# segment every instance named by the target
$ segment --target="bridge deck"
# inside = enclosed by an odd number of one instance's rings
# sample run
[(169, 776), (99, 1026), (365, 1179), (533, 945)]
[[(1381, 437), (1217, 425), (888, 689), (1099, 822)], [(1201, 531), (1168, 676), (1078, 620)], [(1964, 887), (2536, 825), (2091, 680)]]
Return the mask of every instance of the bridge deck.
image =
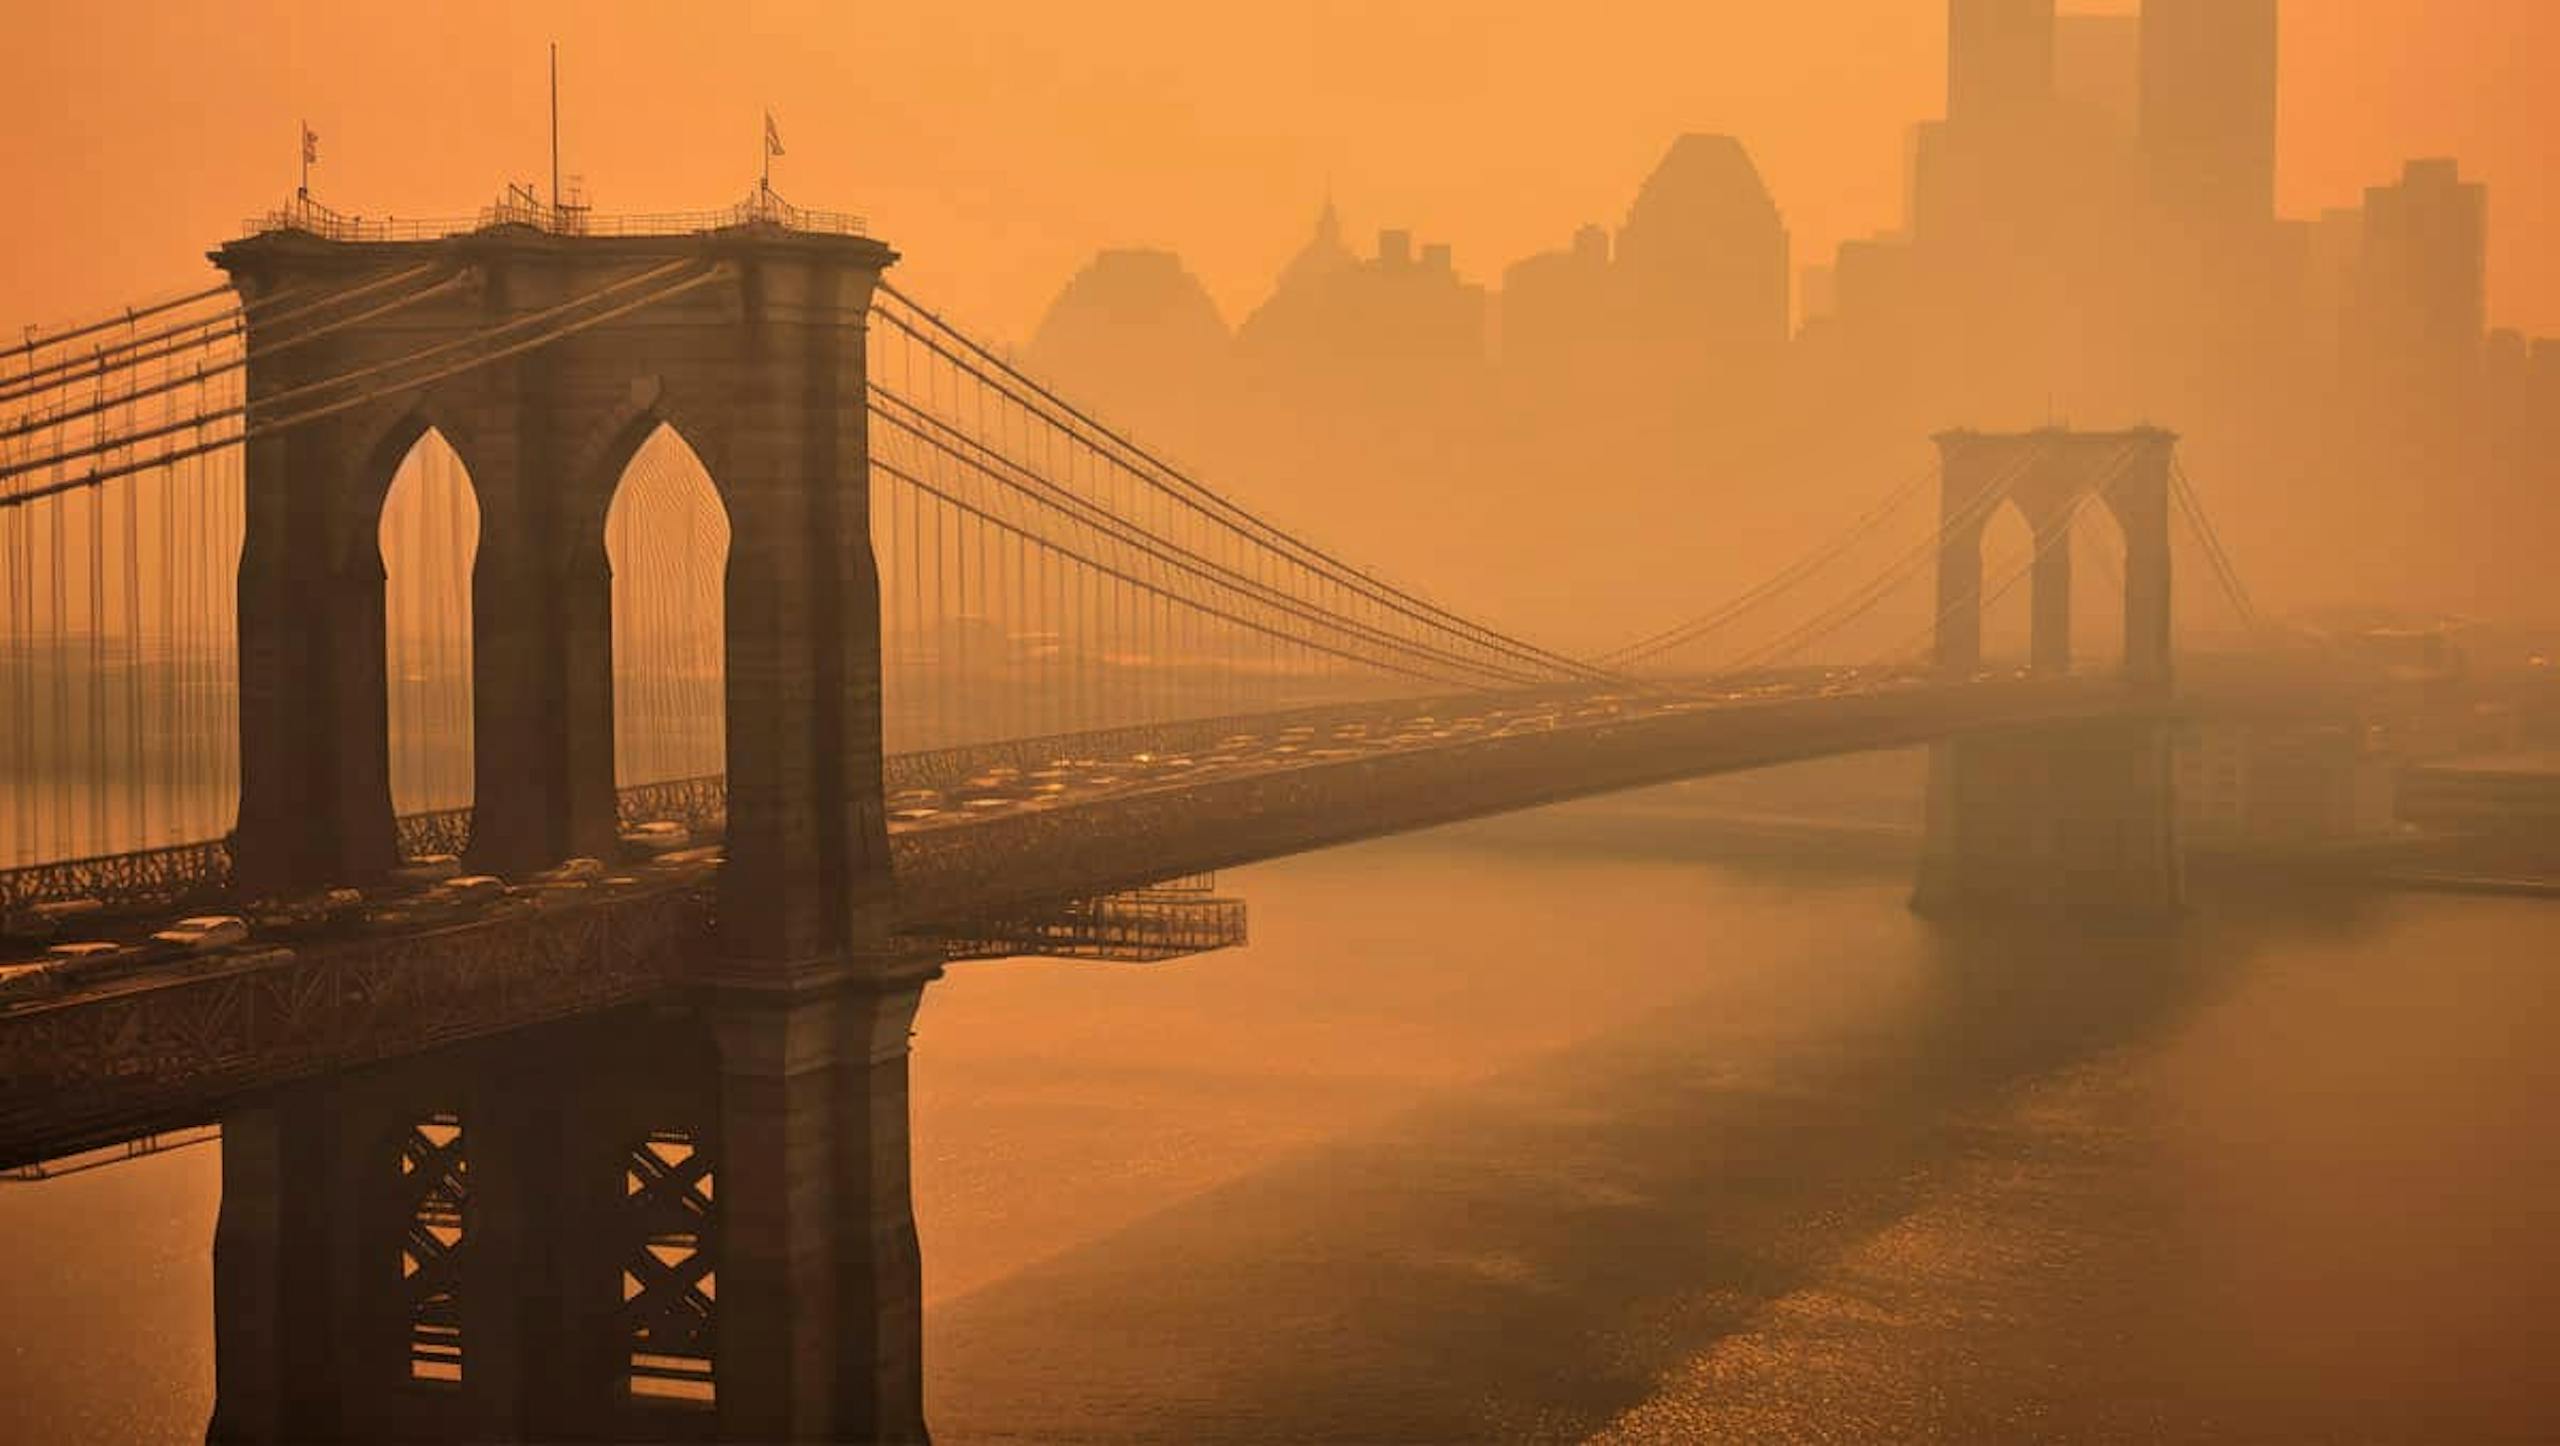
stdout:
[[(1908, 745), (1956, 734), (2120, 714), (2133, 704), (2121, 683), (2061, 677), (1670, 707), (1544, 730), (1265, 767), (1199, 782), (1127, 788), (1083, 803), (899, 832), (891, 838), (904, 933), (926, 938), (1183, 875), (1590, 795), (1809, 758)], [(442, 928), (237, 952), (197, 969), (28, 1005), (0, 1014), (0, 1168), (212, 1117), (227, 1100), (269, 1085), (645, 998), (687, 986), (713, 958), (712, 866), (655, 869), (634, 885), (582, 902)]]

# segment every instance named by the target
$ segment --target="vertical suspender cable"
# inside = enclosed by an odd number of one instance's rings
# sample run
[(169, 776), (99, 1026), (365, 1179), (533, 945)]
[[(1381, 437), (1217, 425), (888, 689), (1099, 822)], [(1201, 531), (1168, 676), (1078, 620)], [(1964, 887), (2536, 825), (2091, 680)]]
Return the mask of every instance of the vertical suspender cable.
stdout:
[(143, 848), (148, 838), (148, 773), (143, 748), (142, 708), (140, 546), (139, 509), (143, 478), (127, 479), (121, 490), (124, 502), (124, 533), (121, 553), (124, 606), (120, 665), (123, 673), (124, 755), (118, 770), (128, 792), (124, 849)]

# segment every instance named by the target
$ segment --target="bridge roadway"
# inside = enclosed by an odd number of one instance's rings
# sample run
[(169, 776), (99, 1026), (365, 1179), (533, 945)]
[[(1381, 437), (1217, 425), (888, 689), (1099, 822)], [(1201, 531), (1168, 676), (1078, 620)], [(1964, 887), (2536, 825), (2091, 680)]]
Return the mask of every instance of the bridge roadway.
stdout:
[[(1720, 695), (1526, 700), (1470, 718), (1413, 719), (1346, 746), (1321, 734), (1274, 745), (1268, 735), (1151, 777), (1101, 768), (1020, 807), (911, 809), (890, 833), (903, 937), (926, 968), (944, 939), (982, 933), (986, 925), (1180, 876), (1623, 789), (1954, 736), (2156, 709), (2113, 678), (1996, 676), (1956, 685), (1897, 679), (1867, 686), (1774, 688)], [(714, 860), (699, 858), (637, 870), (629, 881), (551, 907), (520, 907), (449, 926), (248, 946), (196, 963), (22, 1004), (0, 1014), (0, 1168), (212, 1120), (228, 1102), (263, 1087), (678, 991), (714, 959)]]

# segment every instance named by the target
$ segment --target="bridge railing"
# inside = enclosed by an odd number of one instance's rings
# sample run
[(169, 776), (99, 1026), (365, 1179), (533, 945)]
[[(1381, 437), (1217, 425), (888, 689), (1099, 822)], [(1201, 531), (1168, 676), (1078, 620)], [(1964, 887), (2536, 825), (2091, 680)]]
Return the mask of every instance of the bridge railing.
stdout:
[(697, 832), (717, 831), (725, 827), (728, 804), (725, 775), (715, 774), (637, 784), (619, 789), (617, 797), (618, 822), (624, 829), (659, 820), (674, 820)]
[[(696, 832), (716, 832), (726, 826), (727, 801), (725, 776), (714, 774), (629, 785), (617, 790), (617, 823), (626, 830), (647, 822), (673, 820)], [(466, 806), (401, 815), (396, 821), (398, 850), (404, 859), (467, 853), (472, 841), (475, 807)]]
[(459, 856), (469, 849), (475, 812), (471, 805), (455, 808), (399, 816), (395, 823), (398, 850), (403, 859), (415, 859), (439, 856)]
[(473, 218), (407, 218), (348, 215), (306, 198), (242, 222), (245, 235), (298, 231), (335, 242), (387, 242), (439, 240), (505, 226), (519, 226), (561, 236), (641, 237), (693, 235), (761, 224), (812, 234), (866, 236), (867, 220), (858, 214), (800, 208), (769, 192), (759, 192), (732, 206), (718, 210), (598, 215), (585, 206), (544, 203), (515, 195), (483, 209)]
[(86, 899), (142, 904), (166, 903), (218, 892), (230, 885), (231, 855), (228, 840), (209, 840), (74, 860), (51, 861), (0, 871), (0, 916), (41, 904)]
[[(891, 755), (883, 761), (886, 790), (942, 789), (997, 767), (1035, 768), (1060, 758), (1126, 758), (1141, 752), (1168, 754), (1200, 752), (1237, 733), (1264, 735), (1295, 727), (1324, 728), (1481, 704), (1488, 695), (1482, 693), (1321, 705), (1277, 712), (1247, 713), (972, 744)], [(232, 860), (228, 840), (215, 838), (120, 854), (0, 869), (0, 911), (14, 911), (42, 903), (95, 898), (117, 907), (150, 906), (218, 894), (229, 887)], [(717, 833), (727, 824), (726, 776), (705, 775), (631, 785), (618, 791), (617, 820), (626, 829), (651, 821), (673, 820), (698, 833)], [(466, 854), (471, 844), (474, 808), (465, 806), (403, 815), (396, 820), (397, 846), (403, 858)]]

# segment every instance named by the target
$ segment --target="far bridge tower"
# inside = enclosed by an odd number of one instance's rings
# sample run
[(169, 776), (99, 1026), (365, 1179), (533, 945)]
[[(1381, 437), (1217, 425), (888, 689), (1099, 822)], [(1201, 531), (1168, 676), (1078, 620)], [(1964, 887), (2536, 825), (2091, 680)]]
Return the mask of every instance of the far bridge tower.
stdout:
[(2124, 708), (2110, 715), (1960, 737), (1933, 745), (1923, 855), (1914, 907), (1949, 915), (1978, 907), (2027, 907), (2085, 916), (2166, 914), (2184, 902), (2169, 712), (2172, 684), (2170, 511), (2175, 434), (2143, 427), (2118, 433), (2048, 429), (2007, 435), (1960, 431), (1940, 435), (1942, 497), (1935, 664), (1950, 682), (1971, 679), (1982, 670), (1983, 531), (2002, 509), (2015, 506), (2033, 532), (2031, 670), (2056, 678), (2072, 672), (2072, 521), (2083, 507), (2101, 507), (2113, 516), (2124, 541)]

